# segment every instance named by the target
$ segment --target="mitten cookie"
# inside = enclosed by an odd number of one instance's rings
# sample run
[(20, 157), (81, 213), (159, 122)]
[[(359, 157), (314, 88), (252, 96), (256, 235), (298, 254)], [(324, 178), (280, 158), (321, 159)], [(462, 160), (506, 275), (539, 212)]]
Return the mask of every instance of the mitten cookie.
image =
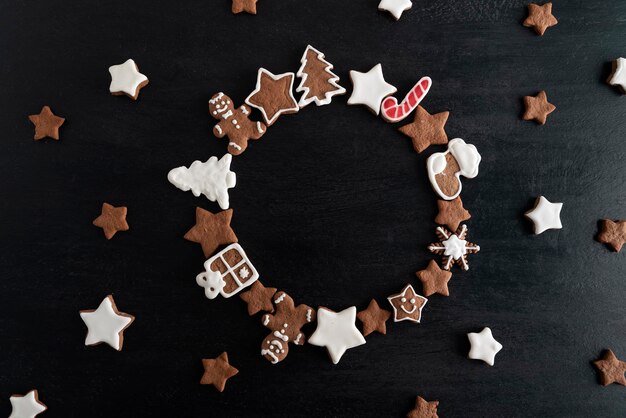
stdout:
[(250, 139), (255, 140), (260, 139), (266, 131), (266, 126), (261, 122), (257, 122), (249, 120), (250, 108), (245, 105), (235, 109), (230, 97), (221, 92), (214, 95), (209, 101), (209, 111), (212, 117), (221, 121), (213, 127), (213, 132), (216, 137), (221, 138), (227, 135), (229, 139), (228, 152), (234, 155), (238, 155), (244, 152)]
[(461, 175), (468, 178), (475, 178), (478, 174), (481, 157), (474, 145), (466, 144), (464, 140), (459, 138), (455, 138), (449, 142), (447, 151), (442, 153), (436, 153), (430, 156), (427, 161), (427, 169), (430, 181), (435, 191), (445, 200), (453, 200), (461, 193), (462, 185), (460, 179)]

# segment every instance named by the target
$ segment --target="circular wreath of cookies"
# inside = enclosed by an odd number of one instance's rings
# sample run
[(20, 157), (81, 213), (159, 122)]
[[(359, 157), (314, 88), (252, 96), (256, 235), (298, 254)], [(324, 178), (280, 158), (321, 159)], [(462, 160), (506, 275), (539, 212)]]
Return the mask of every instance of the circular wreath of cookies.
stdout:
[[(366, 343), (364, 337), (374, 332), (386, 334), (386, 322), (392, 315), (395, 322), (406, 321), (419, 323), (428, 297), (436, 293), (448, 296), (448, 282), (452, 276), (451, 269), (455, 263), (463, 270), (469, 270), (467, 255), (480, 251), (480, 246), (467, 241), (468, 229), (464, 222), (471, 217), (459, 198), (462, 188), (461, 177), (472, 178), (477, 177), (481, 158), (475, 147), (458, 137), (449, 141), (444, 129), (449, 113), (444, 112), (432, 115), (419, 105), (431, 89), (432, 81), (429, 77), (422, 77), (400, 102), (392, 96), (398, 89), (385, 81), (380, 63), (367, 72), (350, 71), (353, 89), (347, 104), (364, 105), (388, 122), (401, 122), (415, 111), (414, 121), (400, 127), (400, 132), (411, 138), (415, 151), (421, 153), (432, 144), (447, 145), (447, 150), (432, 154), (427, 160), (428, 178), (439, 197), (436, 234), (439, 241), (428, 246), (429, 251), (442, 257), (441, 267), (432, 259), (426, 269), (415, 273), (423, 285), (423, 295), (418, 294), (410, 283), (401, 292), (387, 298), (393, 312), (381, 308), (374, 298), (367, 308), (359, 312), (352, 306), (337, 312), (324, 307), (315, 309), (305, 305), (297, 305), (287, 293), (263, 285), (259, 279), (259, 273), (251, 262), (230, 226), (233, 210), (229, 209), (228, 189), (236, 186), (236, 174), (230, 170), (233, 155), (239, 155), (246, 151), (249, 141), (261, 139), (281, 115), (295, 113), (313, 102), (318, 106), (330, 104), (334, 96), (347, 93), (323, 53), (309, 45), (303, 54), (299, 71), (275, 74), (261, 67), (258, 71), (256, 87), (245, 100), (245, 104), (237, 108), (229, 96), (221, 92), (212, 96), (208, 104), (210, 115), (218, 121), (213, 128), (214, 136), (228, 139), (228, 153), (220, 158), (212, 157), (205, 162), (195, 161), (188, 167), (174, 168), (168, 175), (169, 181), (182, 190), (190, 190), (197, 196), (204, 194), (209, 200), (217, 202), (224, 211), (216, 214), (196, 208), (196, 225), (187, 232), (184, 238), (201, 244), (207, 260), (204, 264), (205, 271), (197, 275), (195, 282), (204, 289), (207, 298), (214, 299), (219, 295), (228, 298), (238, 294), (246, 302), (250, 316), (262, 313), (261, 322), (270, 332), (261, 342), (261, 355), (273, 364), (283, 361), (289, 353), (289, 344), (302, 345), (307, 339), (300, 328), (317, 320), (317, 328), (308, 339), (309, 344), (326, 347), (333, 363), (338, 363), (346, 350)], [(251, 107), (260, 110), (264, 122), (251, 119)], [(301, 94), (298, 101), (294, 96), (293, 87), (296, 77), (301, 81), (294, 91)], [(362, 333), (356, 326), (357, 317), (362, 323)]]

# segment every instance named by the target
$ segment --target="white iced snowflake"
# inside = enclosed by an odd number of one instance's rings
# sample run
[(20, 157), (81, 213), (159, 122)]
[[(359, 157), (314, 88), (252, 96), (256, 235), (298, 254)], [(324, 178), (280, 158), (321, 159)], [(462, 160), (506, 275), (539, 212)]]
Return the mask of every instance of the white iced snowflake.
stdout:
[(247, 267), (244, 267), (239, 270), (239, 275), (242, 279), (246, 279), (250, 274), (250, 272)]

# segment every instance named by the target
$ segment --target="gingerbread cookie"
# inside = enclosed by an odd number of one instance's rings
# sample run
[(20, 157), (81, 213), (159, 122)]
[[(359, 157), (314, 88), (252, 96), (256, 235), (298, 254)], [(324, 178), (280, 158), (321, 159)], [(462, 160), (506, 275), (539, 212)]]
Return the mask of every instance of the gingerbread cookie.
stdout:
[(332, 96), (345, 94), (346, 90), (338, 84), (339, 77), (332, 72), (333, 65), (325, 60), (325, 55), (310, 45), (308, 45), (301, 59), (301, 66), (296, 75), (301, 78), (301, 82), (295, 91), (303, 93), (298, 103), (299, 107), (303, 108), (314, 101), (317, 106), (326, 105), (332, 102)]
[(445, 125), (449, 116), (449, 112), (442, 112), (430, 115), (423, 107), (418, 106), (412, 123), (400, 127), (398, 131), (411, 138), (414, 149), (417, 153), (421, 153), (431, 145), (442, 145), (448, 143), (448, 137), (445, 131)]
[(461, 194), (462, 186), (460, 177), (473, 178), (478, 175), (481, 157), (474, 145), (468, 144), (462, 139), (456, 138), (449, 142), (447, 151), (433, 154), (427, 159), (427, 169), (429, 178), (432, 186), (442, 199), (447, 200), (452, 200)]
[(109, 71), (112, 79), (110, 86), (110, 93), (113, 95), (125, 95), (134, 100), (137, 100), (140, 90), (148, 84), (149, 80), (145, 75), (140, 73), (137, 64), (131, 59), (129, 59), (122, 64), (109, 67)]
[(442, 270), (434, 260), (431, 260), (426, 269), (418, 271), (416, 275), (423, 285), (423, 292), (426, 297), (430, 296), (435, 293), (438, 293), (444, 296), (449, 296), (448, 282), (452, 278), (452, 274), (448, 271)]
[(41, 413), (47, 410), (47, 406), (40, 401), (38, 395), (37, 389), (29, 391), (26, 395), (11, 395), (10, 400), (12, 411), (9, 418), (34, 418)]
[(617, 86), (622, 94), (626, 94), (626, 59), (621, 57), (613, 61), (612, 66), (612, 72), (610, 76), (607, 81), (608, 85)]
[(194, 196), (199, 197), (201, 193), (206, 196), (210, 201), (217, 202), (222, 209), (228, 209), (229, 205), (229, 200), (228, 189), (236, 186), (236, 174), (230, 170), (230, 165), (233, 157), (229, 154), (225, 154), (219, 161), (216, 157), (212, 157), (205, 162), (195, 161), (191, 164), (189, 168), (183, 166), (172, 169), (167, 176), (169, 182), (181, 190), (186, 191), (191, 190)]
[(135, 318), (134, 316), (120, 311), (117, 308), (112, 295), (107, 295), (96, 310), (84, 310), (80, 311), (80, 315), (88, 329), (88, 333), (84, 344), (90, 346), (106, 343), (118, 351), (122, 350), (124, 339), (124, 331), (131, 325)]
[(232, 7), (231, 9), (233, 14), (238, 14), (244, 12), (251, 14), (256, 15), (257, 12), (256, 7), (257, 0), (232, 0)]
[(533, 28), (538, 35), (542, 36), (548, 28), (556, 25), (558, 21), (552, 14), (552, 3), (550, 2), (543, 5), (539, 5), (532, 3), (528, 5), (528, 16), (523, 23), (523, 26)]
[(48, 137), (58, 141), (59, 139), (59, 129), (65, 121), (65, 118), (54, 115), (49, 106), (44, 106), (39, 114), (29, 116), (29, 120), (35, 125), (35, 132), (34, 139), (38, 141), (44, 138)]
[(398, 322), (406, 320), (418, 323), (421, 321), (422, 311), (428, 300), (428, 299), (416, 293), (414, 289), (411, 285), (407, 285), (400, 294), (389, 296), (388, 299), (394, 310), (394, 322)]
[(382, 65), (378, 64), (369, 71), (364, 73), (352, 70), (350, 75), (353, 85), (353, 91), (347, 103), (351, 105), (361, 104), (366, 106), (374, 113), (378, 115), (380, 111), (382, 101), (388, 96), (395, 93), (397, 89), (385, 81), (382, 70)]
[(324, 307), (319, 308), (317, 314), (317, 327), (315, 331), (309, 339), (309, 343), (313, 345), (326, 347), (333, 363), (337, 364), (347, 350), (367, 343), (364, 338), (355, 325), (357, 312), (356, 307), (352, 306), (340, 312), (336, 312)]
[(239, 244), (235, 243), (230, 245), (219, 252), (205, 262), (204, 267), (206, 271), (196, 276), (196, 281), (199, 286), (205, 288), (205, 294), (208, 299), (214, 299), (219, 294), (226, 298), (233, 296), (245, 288), (251, 285), (258, 279), (259, 275), (257, 271), (247, 257), (243, 249)]
[(126, 220), (127, 212), (127, 207), (115, 207), (107, 203), (103, 203), (100, 216), (99, 216), (93, 221), (93, 225), (103, 229), (105, 237), (110, 240), (118, 231), (129, 231), (129, 226)]
[(454, 231), (457, 230), (461, 222), (471, 219), (470, 213), (464, 208), (460, 196), (450, 201), (442, 200), (438, 200), (438, 214), (435, 220), (436, 223), (442, 225), (447, 225), (449, 229)]
[(540, 125), (544, 125), (547, 120), (547, 116), (555, 110), (557, 107), (547, 101), (547, 96), (545, 91), (541, 91), (535, 96), (524, 96), (524, 102), (526, 110), (523, 116), (523, 120), (533, 120)]
[(219, 392), (223, 392), (225, 388), (225, 384), (228, 379), (236, 375), (238, 371), (236, 368), (230, 365), (227, 353), (223, 352), (221, 355), (213, 359), (202, 359), (204, 371), (203, 375), (200, 381), (200, 384), (205, 385), (213, 385)]
[(438, 401), (427, 401), (423, 398), (417, 395), (415, 406), (416, 407), (407, 414), (407, 418), (438, 418), (437, 410), (439, 403)]
[(227, 135), (229, 139), (228, 152), (234, 155), (239, 155), (245, 151), (250, 139), (255, 140), (260, 139), (266, 131), (266, 126), (261, 122), (257, 122), (249, 120), (250, 109), (245, 105), (235, 109), (230, 97), (221, 92), (213, 96), (209, 101), (209, 113), (216, 119), (221, 121), (213, 127), (213, 132), (216, 137), (221, 138)]
[(294, 97), (292, 92), (295, 74), (291, 72), (275, 75), (262, 67), (258, 71), (256, 89), (246, 98), (245, 103), (261, 111), (267, 126), (271, 126), (278, 118), (281, 114), (291, 114), (299, 111), (299, 107), (297, 102)]
[(386, 335), (386, 322), (392, 314), (388, 311), (380, 308), (376, 300), (372, 299), (365, 310), (358, 312), (357, 317), (363, 324), (363, 335), (367, 336), (373, 332), (376, 331), (381, 334)]
[(619, 360), (611, 350), (607, 348), (601, 358), (593, 362), (594, 365), (598, 370), (600, 374), (600, 381), (603, 386), (606, 386), (615, 383), (626, 386), (626, 379), (625, 375), (626, 371), (626, 362)]
[(470, 242), (466, 241), (468, 230), (466, 225), (463, 225), (454, 233), (443, 227), (437, 227), (436, 232), (440, 242), (432, 244), (427, 249), (436, 254), (443, 255), (442, 264), (443, 269), (449, 271), (454, 263), (458, 264), (464, 270), (469, 270), (467, 258), (467, 254), (473, 254), (480, 251), (480, 246)]
[(625, 242), (626, 244), (626, 221), (622, 220), (613, 221), (611, 220), (605, 219), (600, 221), (600, 231), (597, 237), (598, 241), (607, 245), (616, 252), (620, 252)]
[(400, 104), (395, 97), (386, 97), (381, 104), (381, 112), (383, 119), (389, 122), (399, 122), (403, 120), (415, 110), (428, 93), (432, 85), (432, 81), (430, 77), (422, 77), (408, 93)]
[(274, 364), (284, 360), (288, 353), (288, 345), (290, 342), (297, 345), (303, 345), (305, 341), (305, 337), (301, 330), (302, 326), (315, 320), (316, 315), (315, 310), (306, 305), (300, 305), (296, 307), (292, 298), (284, 292), (280, 291), (274, 295), (274, 303), (276, 307), (274, 314), (265, 314), (262, 318), (263, 325), (272, 331), (263, 341), (261, 351), (261, 355), (269, 361)]
[(261, 311), (270, 312), (274, 312), (273, 297), (277, 290), (276, 288), (266, 287), (258, 280), (251, 286), (249, 291), (244, 292), (240, 294), (240, 298), (247, 303), (249, 316), (251, 316)]
[(196, 224), (184, 235), (184, 239), (201, 244), (205, 257), (210, 257), (220, 245), (225, 245), (238, 242), (238, 240), (230, 225), (233, 213), (231, 209), (215, 214), (198, 207), (196, 209)]

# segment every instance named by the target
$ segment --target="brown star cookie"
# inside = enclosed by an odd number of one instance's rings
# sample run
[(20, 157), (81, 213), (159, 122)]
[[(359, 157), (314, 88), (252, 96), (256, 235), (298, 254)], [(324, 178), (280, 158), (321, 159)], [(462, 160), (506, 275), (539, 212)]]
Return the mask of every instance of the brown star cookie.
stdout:
[(274, 312), (274, 307), (272, 302), (272, 298), (277, 290), (276, 288), (266, 287), (262, 285), (260, 281), (257, 280), (252, 286), (249, 291), (240, 294), (241, 299), (247, 303), (249, 316), (251, 316), (261, 311), (270, 312)]
[(547, 96), (545, 91), (541, 91), (535, 96), (525, 96), (524, 99), (526, 110), (523, 116), (523, 120), (533, 120), (542, 125), (546, 124), (547, 116), (555, 110), (557, 107), (547, 101)]
[(413, 122), (399, 128), (399, 131), (411, 138), (415, 151), (420, 153), (431, 145), (442, 144), (448, 143), (448, 138), (444, 128), (449, 115), (447, 111), (431, 115), (422, 107), (418, 105)]
[(464, 208), (460, 196), (450, 201), (442, 200), (437, 201), (439, 211), (435, 221), (437, 224), (446, 225), (452, 230), (456, 231), (461, 223), (471, 218), (470, 213)]
[(238, 14), (244, 12), (251, 14), (256, 15), (256, 6), (257, 0), (232, 0), (232, 14)]
[(129, 230), (129, 226), (126, 220), (127, 211), (127, 207), (115, 207), (107, 203), (103, 203), (102, 208), (101, 215), (93, 221), (93, 225), (102, 228), (107, 239), (111, 239), (118, 231), (125, 231)]
[(417, 294), (411, 285), (407, 285), (400, 294), (395, 295), (388, 297), (388, 299), (394, 310), (394, 321), (397, 322), (407, 320), (419, 323), (421, 319), (421, 312), (427, 301), (427, 299), (422, 296)]
[(196, 207), (196, 224), (183, 236), (187, 240), (201, 244), (205, 256), (210, 257), (220, 245), (225, 245), (239, 242), (230, 225), (234, 209), (230, 209), (214, 214), (199, 207)]
[(552, 14), (552, 3), (550, 2), (540, 6), (534, 3), (528, 4), (528, 16), (523, 23), (523, 26), (533, 28), (538, 35), (542, 36), (549, 27), (555, 26), (558, 22), (556, 18)]
[(271, 126), (278, 118), (282, 114), (289, 114), (298, 112), (299, 107), (293, 95), (293, 85), (295, 74), (291, 72), (277, 75), (275, 75), (263, 68), (260, 68), (257, 76), (257, 82), (255, 90), (246, 98), (245, 102), (249, 105), (260, 110), (264, 116), (267, 126)]
[(602, 385), (606, 386), (610, 384), (615, 383), (626, 386), (626, 378), (624, 374), (626, 371), (626, 362), (619, 360), (610, 349), (606, 350), (602, 358), (595, 361), (593, 363), (600, 373), (600, 380)]
[(237, 374), (238, 370), (229, 364), (227, 353), (223, 352), (220, 356), (214, 359), (202, 359), (202, 363), (204, 368), (204, 373), (200, 381), (200, 384), (205, 385), (213, 385), (220, 392), (224, 391), (226, 381)]
[(626, 221), (620, 220), (614, 221), (605, 219), (600, 221), (600, 231), (597, 237), (598, 241), (605, 244), (611, 248), (616, 252), (619, 252), (626, 241)]
[(380, 308), (376, 300), (372, 299), (369, 304), (366, 310), (358, 312), (357, 317), (363, 324), (363, 335), (366, 336), (376, 331), (384, 335), (386, 334), (386, 321), (391, 317), (391, 312)]
[(39, 114), (29, 116), (29, 120), (35, 125), (35, 131), (34, 140), (40, 140), (46, 137), (49, 137), (55, 140), (59, 141), (59, 129), (63, 124), (65, 120), (64, 118), (54, 115), (49, 106), (44, 106)]
[(439, 402), (437, 401), (427, 401), (421, 397), (417, 395), (416, 401), (415, 408), (407, 414), (407, 418), (438, 418), (437, 410)]
[(423, 289), (424, 295), (428, 297), (435, 293), (438, 293), (445, 296), (449, 296), (448, 283), (452, 276), (451, 272), (441, 269), (435, 260), (431, 260), (428, 265), (427, 268), (416, 273), (416, 275), (423, 285)]

